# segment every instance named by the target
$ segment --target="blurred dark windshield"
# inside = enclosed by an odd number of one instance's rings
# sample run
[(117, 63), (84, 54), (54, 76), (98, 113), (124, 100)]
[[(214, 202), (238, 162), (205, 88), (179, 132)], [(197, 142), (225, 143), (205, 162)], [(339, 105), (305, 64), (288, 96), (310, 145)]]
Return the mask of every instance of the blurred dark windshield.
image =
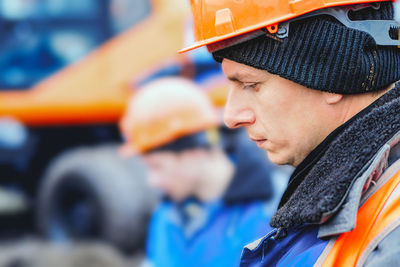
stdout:
[(13, 88), (20, 89), (26, 89), (65, 66), (82, 58), (97, 46), (111, 37), (121, 32), (147, 17), (150, 12), (149, 0), (0, 0), (0, 90)]

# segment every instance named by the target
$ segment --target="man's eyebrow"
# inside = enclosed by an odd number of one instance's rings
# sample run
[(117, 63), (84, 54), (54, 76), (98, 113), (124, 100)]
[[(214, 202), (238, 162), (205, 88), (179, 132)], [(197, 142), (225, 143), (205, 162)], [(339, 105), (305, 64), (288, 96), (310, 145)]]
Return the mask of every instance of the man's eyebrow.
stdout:
[(242, 84), (244, 79), (245, 81), (245, 76), (239, 73), (237, 73), (227, 76), (227, 79), (233, 82), (242, 82)]
[(234, 82), (240, 82), (238, 78), (235, 76), (230, 76), (226, 78), (229, 79), (227, 80)]

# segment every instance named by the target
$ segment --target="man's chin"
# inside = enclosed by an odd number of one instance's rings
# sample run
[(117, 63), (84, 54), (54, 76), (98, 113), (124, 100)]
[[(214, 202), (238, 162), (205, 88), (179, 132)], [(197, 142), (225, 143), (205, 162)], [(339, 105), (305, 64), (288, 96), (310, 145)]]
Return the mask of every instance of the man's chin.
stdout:
[(292, 165), (292, 163), (287, 159), (289, 158), (285, 157), (284, 156), (277, 153), (272, 153), (274, 152), (267, 151), (267, 156), (269, 160), (273, 163), (277, 165)]

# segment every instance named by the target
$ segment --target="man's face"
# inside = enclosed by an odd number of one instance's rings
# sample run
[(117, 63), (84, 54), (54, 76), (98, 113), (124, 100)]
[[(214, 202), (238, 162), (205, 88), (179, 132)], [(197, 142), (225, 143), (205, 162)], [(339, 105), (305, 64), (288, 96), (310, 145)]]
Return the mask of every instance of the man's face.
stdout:
[(229, 60), (224, 59), (222, 65), (223, 72), (230, 82), (230, 90), (225, 109), (224, 118), (225, 123), (229, 128), (245, 127), (250, 138), (260, 147), (266, 150), (270, 160), (277, 164), (288, 164), (296, 167), (332, 130), (324, 128), (324, 121), (327, 117), (325, 113), (327, 107), (324, 103), (323, 92), (310, 89), (283, 78), (255, 68)]
[(170, 197), (173, 201), (179, 202), (188, 197), (193, 196), (198, 185), (200, 175), (197, 169), (198, 162), (196, 163), (196, 150), (187, 150), (179, 153), (164, 151), (158, 151), (149, 153), (143, 156), (144, 160), (148, 167), (148, 181), (150, 185), (162, 191)]

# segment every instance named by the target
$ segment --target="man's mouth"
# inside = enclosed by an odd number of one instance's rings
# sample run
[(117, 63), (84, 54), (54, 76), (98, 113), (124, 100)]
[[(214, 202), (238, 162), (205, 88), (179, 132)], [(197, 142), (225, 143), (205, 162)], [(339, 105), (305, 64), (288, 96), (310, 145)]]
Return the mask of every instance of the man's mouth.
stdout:
[(262, 145), (268, 140), (266, 139), (254, 138), (250, 137), (250, 139), (256, 143), (258, 147), (262, 147)]

